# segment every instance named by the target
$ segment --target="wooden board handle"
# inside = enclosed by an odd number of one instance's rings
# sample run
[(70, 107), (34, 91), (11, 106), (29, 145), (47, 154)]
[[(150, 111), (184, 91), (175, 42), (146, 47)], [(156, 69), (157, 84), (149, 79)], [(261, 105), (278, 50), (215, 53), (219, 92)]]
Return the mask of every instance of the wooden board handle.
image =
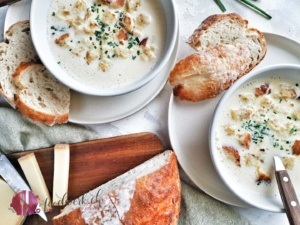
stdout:
[(283, 171), (276, 171), (275, 174), (283, 204), (286, 210), (286, 213), (289, 221), (291, 225), (300, 225), (300, 207), (298, 199), (289, 176), (286, 170), (281, 170)]
[(0, 0), (0, 7), (12, 4), (19, 1), (21, 0)]

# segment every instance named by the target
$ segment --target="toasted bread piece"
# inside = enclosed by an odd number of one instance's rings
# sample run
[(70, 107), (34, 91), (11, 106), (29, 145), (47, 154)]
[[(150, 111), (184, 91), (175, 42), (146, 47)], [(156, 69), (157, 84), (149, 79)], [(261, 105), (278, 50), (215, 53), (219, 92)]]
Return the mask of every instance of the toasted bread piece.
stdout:
[(7, 30), (6, 35), (6, 42), (0, 43), (0, 92), (7, 101), (9, 102), (12, 107), (15, 107), (14, 96), (16, 92), (16, 88), (12, 81), (12, 77), (16, 69), (21, 62), (38, 62), (39, 60), (31, 40), (30, 31), (29, 21), (22, 21), (13, 25)]
[(234, 45), (220, 45), (193, 54), (179, 61), (172, 70), (169, 76), (169, 81), (173, 87), (173, 91), (174, 95), (179, 97), (182, 100), (192, 101), (194, 102), (216, 97), (221, 91), (228, 88), (240, 77), (246, 73), (251, 63), (251, 50), (242, 45), (232, 46)]
[(68, 121), (70, 98), (70, 92), (68, 88), (56, 80), (42, 64), (34, 63), (21, 63), (17, 68), (13, 76), (13, 81), (17, 88), (17, 91), (15, 97), (16, 108), (25, 116), (37, 122), (41, 122), (50, 125), (65, 123)]
[(215, 97), (222, 91), (230, 87), (236, 80), (250, 71), (261, 62), (265, 55), (267, 50), (266, 41), (264, 35), (256, 29), (248, 28), (248, 21), (241, 18), (238, 14), (233, 13), (231, 14), (213, 15), (204, 20), (200, 26), (194, 32), (188, 40), (188, 44), (198, 52), (179, 61), (172, 70), (169, 77), (169, 81), (173, 88), (174, 95), (179, 97), (180, 100), (195, 101), (199, 101)]
[(58, 225), (77, 224), (75, 225), (96, 224), (102, 225), (109, 224), (140, 224), (151, 225), (156, 224), (173, 225), (177, 224), (179, 216), (181, 196), (181, 189), (176, 157), (172, 151), (167, 150), (124, 174), (106, 183), (86, 194), (71, 202), (68, 206), (64, 208), (61, 214), (53, 218), (53, 224)]

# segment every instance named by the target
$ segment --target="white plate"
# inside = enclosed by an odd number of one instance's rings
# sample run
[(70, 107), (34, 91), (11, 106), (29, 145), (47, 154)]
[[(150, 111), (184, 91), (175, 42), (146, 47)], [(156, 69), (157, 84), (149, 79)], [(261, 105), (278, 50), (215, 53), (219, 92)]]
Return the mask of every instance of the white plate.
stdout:
[[(193, 103), (180, 101), (172, 95), (171, 96), (169, 107), (169, 133), (171, 144), (178, 158), (178, 160), (181, 166), (186, 173), (197, 186), (205, 192), (215, 198), (228, 204), (243, 207), (249, 207), (251, 206), (244, 202), (231, 192), (223, 182), (217, 173), (213, 165), (210, 157), (208, 141), (210, 123), (213, 117), (214, 110), (220, 99), (221, 95), (213, 99), (207, 100), (201, 102)], [(276, 34), (265, 33), (266, 39), (267, 39), (268, 51), (265, 58), (254, 70), (270, 65), (285, 63), (300, 64), (300, 44), (294, 41)]]
[[(138, 111), (154, 99), (163, 88), (168, 78), (168, 75), (170, 70), (174, 64), (177, 56), (178, 46), (178, 38), (179, 32), (178, 32), (175, 46), (171, 56), (167, 64), (154, 79), (140, 89), (127, 94), (111, 97), (101, 97), (86, 95), (72, 91), (71, 94), (71, 100), (69, 120), (71, 122), (81, 124), (95, 124), (111, 122), (124, 118)], [(30, 8), (31, 0), (23, 0), (9, 6), (5, 20), (4, 29), (7, 30), (10, 26), (16, 22), (29, 19)]]

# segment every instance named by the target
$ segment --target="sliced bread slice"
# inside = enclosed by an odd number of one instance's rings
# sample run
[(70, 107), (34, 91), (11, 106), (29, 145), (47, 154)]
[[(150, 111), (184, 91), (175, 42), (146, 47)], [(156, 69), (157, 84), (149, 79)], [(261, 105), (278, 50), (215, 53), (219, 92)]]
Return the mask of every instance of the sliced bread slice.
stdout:
[(80, 197), (74, 200), (67, 206), (63, 210), (61, 214), (53, 218), (53, 224), (58, 225), (77, 224), (75, 225), (92, 224), (156, 224), (173, 225), (177, 224), (180, 209), (181, 193), (180, 182), (176, 156), (172, 151), (167, 150), (124, 174), (110, 181)]
[(6, 35), (6, 42), (0, 43), (0, 92), (6, 100), (10, 103), (12, 107), (15, 107), (14, 96), (16, 92), (16, 88), (12, 81), (12, 77), (18, 65), (22, 62), (37, 62), (39, 61), (38, 57), (31, 40), (30, 32), (30, 28), (29, 21), (22, 21), (13, 25), (7, 30)]
[(228, 88), (240, 77), (246, 73), (251, 63), (251, 50), (240, 45), (235, 46), (231, 45), (220, 45), (193, 54), (179, 61), (175, 66), (171, 72), (169, 78), (170, 83), (174, 86), (173, 91), (174, 95), (179, 97), (180, 100), (186, 100), (195, 102), (215, 97), (223, 90)]
[(15, 99), (16, 107), (22, 114), (36, 122), (41, 122), (50, 125), (66, 123), (68, 120), (70, 101), (70, 93), (69, 89), (54, 78), (42, 64), (34, 63), (26, 63), (22, 62), (17, 68), (13, 76), (13, 81), (17, 88), (17, 91), (15, 95)]
[(199, 101), (215, 97), (222, 91), (226, 89), (239, 78), (249, 72), (258, 64), (262, 61), (266, 54), (267, 48), (265, 37), (261, 32), (253, 28), (248, 28), (248, 21), (243, 19), (238, 14), (232, 13), (231, 14), (213, 15), (204, 20), (198, 28), (194, 32), (188, 40), (188, 44), (198, 52), (179, 61), (172, 70), (169, 77), (169, 81), (173, 89), (173, 93), (182, 100), (193, 101)]

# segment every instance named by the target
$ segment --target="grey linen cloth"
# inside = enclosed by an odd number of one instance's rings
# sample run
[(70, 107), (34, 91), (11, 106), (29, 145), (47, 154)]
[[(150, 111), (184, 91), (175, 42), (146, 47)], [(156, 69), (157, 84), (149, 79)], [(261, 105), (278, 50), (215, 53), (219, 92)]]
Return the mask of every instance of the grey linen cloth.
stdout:
[[(94, 132), (87, 127), (73, 124), (70, 123), (62, 125), (57, 125), (50, 127), (39, 123), (35, 123), (27, 119), (14, 109), (10, 108), (0, 107), (0, 153), (4, 153), (7, 154), (15, 152), (41, 148), (52, 146), (59, 143), (73, 143), (100, 138), (101, 138), (101, 135)], [(182, 204), (180, 216), (179, 225), (227, 225), (239, 225), (250, 224), (246, 219), (234, 211), (227, 205), (212, 198), (198, 190), (182, 182)]]

